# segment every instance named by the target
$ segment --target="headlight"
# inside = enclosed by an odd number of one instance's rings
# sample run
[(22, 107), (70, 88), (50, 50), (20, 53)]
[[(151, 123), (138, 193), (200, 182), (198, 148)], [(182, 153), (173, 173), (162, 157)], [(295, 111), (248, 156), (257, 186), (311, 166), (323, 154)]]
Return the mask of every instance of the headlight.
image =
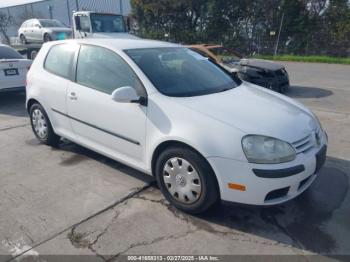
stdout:
[(296, 158), (296, 154), (295, 150), (289, 143), (273, 138), (264, 136), (256, 135), (247, 135), (242, 140), (242, 144), (243, 150), (247, 158), (250, 163), (263, 164), (274, 164), (288, 162), (293, 160)]

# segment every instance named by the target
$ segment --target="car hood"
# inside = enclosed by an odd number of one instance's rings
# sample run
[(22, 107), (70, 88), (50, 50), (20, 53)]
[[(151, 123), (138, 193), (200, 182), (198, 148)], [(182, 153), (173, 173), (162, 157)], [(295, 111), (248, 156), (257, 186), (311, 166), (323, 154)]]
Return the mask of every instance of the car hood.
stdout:
[(297, 102), (282, 95), (276, 94), (262, 88), (244, 82), (243, 84), (236, 88), (225, 92), (202, 96), (185, 98), (175, 98), (177, 102), (195, 111), (240, 130), (247, 134), (255, 134), (264, 135), (280, 139), (292, 143), (310, 134), (317, 127), (317, 123), (311, 112), (306, 108)]
[(255, 68), (264, 69), (275, 71), (279, 70), (284, 68), (284, 66), (274, 62), (266, 60), (256, 59), (241, 59), (239, 64), (242, 66), (246, 66)]
[(138, 37), (131, 34), (125, 33), (93, 33), (93, 37), (100, 38), (112, 38), (129, 39), (139, 39)]

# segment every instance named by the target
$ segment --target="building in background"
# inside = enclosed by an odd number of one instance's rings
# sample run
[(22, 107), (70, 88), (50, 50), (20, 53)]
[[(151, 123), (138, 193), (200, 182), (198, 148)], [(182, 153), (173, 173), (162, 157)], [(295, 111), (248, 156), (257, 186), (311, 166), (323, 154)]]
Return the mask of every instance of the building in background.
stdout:
[(10, 15), (13, 19), (13, 23), (9, 29), (7, 34), (11, 37), (17, 36), (17, 30), (24, 21), (31, 18), (50, 18), (57, 19), (70, 26), (72, 22), (71, 20), (73, 11), (83, 11), (81, 10), (104, 12), (122, 14), (125, 16), (129, 15), (131, 11), (130, 0), (0, 0), (0, 12)]

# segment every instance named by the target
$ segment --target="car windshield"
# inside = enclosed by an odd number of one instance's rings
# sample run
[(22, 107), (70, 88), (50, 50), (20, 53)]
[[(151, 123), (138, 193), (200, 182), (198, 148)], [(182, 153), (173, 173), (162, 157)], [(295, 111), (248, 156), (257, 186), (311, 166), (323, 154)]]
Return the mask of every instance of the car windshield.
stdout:
[(0, 59), (23, 59), (23, 57), (15, 50), (9, 47), (5, 46), (0, 46)]
[(164, 95), (176, 97), (186, 97), (203, 95), (222, 92), (236, 87), (241, 83), (227, 72), (220, 68), (203, 56), (187, 48), (175, 47), (170, 48), (158, 48), (136, 49), (124, 50), (140, 68), (158, 90)]
[(92, 31), (94, 32), (117, 33), (126, 32), (125, 24), (124, 21), (123, 16), (119, 15), (99, 14), (91, 14)]
[(222, 47), (214, 47), (216, 48), (211, 48), (209, 49), (213, 54), (221, 59), (224, 63), (226, 62), (228, 63), (238, 61), (242, 58), (242, 56), (235, 52), (229, 49)]
[(66, 27), (63, 23), (57, 20), (39, 20), (41, 25), (46, 28), (61, 27)]

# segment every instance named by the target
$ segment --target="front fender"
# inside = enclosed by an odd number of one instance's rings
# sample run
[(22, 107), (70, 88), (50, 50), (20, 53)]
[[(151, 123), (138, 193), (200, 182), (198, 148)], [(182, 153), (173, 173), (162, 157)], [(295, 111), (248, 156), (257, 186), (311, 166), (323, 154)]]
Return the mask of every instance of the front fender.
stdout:
[(148, 139), (146, 148), (147, 154), (147, 164), (151, 169), (152, 157), (157, 147), (161, 144), (167, 141), (176, 141), (187, 145), (195, 149), (205, 158), (214, 157), (220, 157), (234, 159), (240, 161), (247, 161), (243, 152), (241, 144), (241, 140), (245, 133), (217, 120), (211, 118), (186, 107), (173, 102), (171, 98), (167, 98), (157, 93), (150, 97), (149, 96), (147, 129)]

